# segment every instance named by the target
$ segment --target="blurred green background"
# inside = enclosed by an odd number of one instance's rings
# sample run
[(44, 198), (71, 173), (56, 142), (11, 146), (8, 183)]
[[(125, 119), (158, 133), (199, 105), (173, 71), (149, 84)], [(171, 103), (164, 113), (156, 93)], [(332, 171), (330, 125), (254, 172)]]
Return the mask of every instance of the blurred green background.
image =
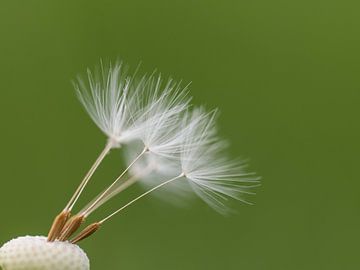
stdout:
[[(195, 103), (221, 108), (220, 132), (232, 142), (231, 155), (250, 158), (251, 169), (263, 176), (263, 184), (254, 198), (255, 206), (238, 205), (239, 215), (225, 218), (212, 211), (198, 199), (185, 208), (177, 208), (151, 197), (136, 204), (104, 226), (95, 236), (80, 243), (91, 259), (93, 269), (247, 269), (358, 269), (360, 262), (358, 254), (360, 220), (358, 158), (360, 147), (359, 107), (360, 95), (360, 22), (358, 1), (229, 1), (135, 1), (0, 1), (0, 111), (1, 131), (0, 209), (1, 213), (0, 242), (4, 242), (16, 236), (46, 234), (54, 215), (61, 209), (105, 143), (105, 138), (84, 112), (76, 98), (71, 83), (75, 76), (98, 63), (100, 58), (113, 60), (120, 58), (134, 68), (142, 60), (141, 71), (148, 72), (157, 69), (165, 75), (192, 82), (191, 88)], [(114, 152), (105, 162), (82, 198), (81, 205), (91, 198), (122, 169), (120, 154)], [(140, 192), (140, 188), (133, 188), (97, 212), (90, 221), (99, 218)]]

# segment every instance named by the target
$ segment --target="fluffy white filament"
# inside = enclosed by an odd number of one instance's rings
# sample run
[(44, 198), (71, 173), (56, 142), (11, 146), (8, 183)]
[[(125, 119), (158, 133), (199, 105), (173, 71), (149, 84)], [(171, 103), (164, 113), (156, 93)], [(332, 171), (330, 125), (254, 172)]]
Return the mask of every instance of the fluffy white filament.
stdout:
[[(230, 208), (227, 206), (229, 199), (235, 199), (247, 203), (243, 196), (246, 194), (255, 194), (248, 190), (258, 185), (250, 183), (258, 183), (259, 178), (244, 171), (245, 165), (242, 161), (234, 161), (227, 158), (225, 153), (228, 143), (222, 140), (217, 138), (215, 126), (215, 113), (202, 117), (200, 122), (198, 120), (192, 129), (192, 133), (187, 138), (180, 155), (180, 160), (182, 172), (184, 176), (189, 182), (195, 193), (217, 211), (223, 213), (229, 212)], [(191, 123), (201, 115), (201, 111), (194, 111), (193, 115), (189, 117)]]
[(111, 64), (105, 68), (101, 62), (100, 69), (94, 73), (88, 69), (87, 74), (87, 81), (82, 80), (79, 76), (78, 82), (75, 86), (79, 99), (92, 119), (96, 124), (109, 138), (114, 144), (120, 144), (127, 140), (131, 140), (136, 133), (129, 132), (132, 131), (133, 116), (130, 114), (130, 110), (135, 112), (136, 110), (132, 101), (132, 93), (130, 88), (133, 87), (133, 79), (125, 73), (124, 68), (120, 63), (116, 63), (113, 67)]
[(187, 130), (181, 130), (179, 124), (181, 121), (183, 113), (187, 108), (190, 100), (187, 96), (186, 87), (185, 89), (181, 88), (180, 84), (169, 80), (164, 87), (160, 76), (157, 78), (150, 78), (144, 89), (139, 94), (138, 90), (136, 101), (137, 107), (141, 108), (141, 114), (137, 119), (134, 125), (140, 130), (139, 138), (143, 143), (149, 152), (166, 157), (172, 157), (177, 154), (182, 146)]
[[(196, 194), (217, 211), (224, 214), (231, 212), (231, 209), (228, 204), (232, 200), (236, 200), (248, 203), (243, 197), (249, 194), (255, 194), (249, 190), (256, 186), (259, 179), (252, 174), (246, 173), (241, 162), (228, 160), (224, 155), (223, 151), (227, 145), (224, 141), (218, 139), (216, 134), (215, 121), (215, 112), (207, 113), (201, 108), (184, 114), (181, 126), (182, 131), (186, 130), (183, 137), (182, 147), (178, 153), (179, 157), (174, 153), (173, 158), (178, 158), (179, 168), (170, 166), (168, 171), (162, 167), (168, 165), (170, 160), (158, 159), (157, 155), (144, 156), (141, 163), (140, 160), (132, 166), (133, 175), (143, 179), (144, 182), (152, 178), (148, 176), (153, 173), (161, 179), (166, 178), (149, 190), (134, 199), (103, 219), (101, 223), (105, 222), (131, 205), (149, 194), (154, 192), (163, 187), (171, 187), (175, 189), (178, 194), (182, 191), (176, 183), (182, 184), (187, 182), (194, 192)], [(189, 189), (185, 189), (185, 193), (189, 193)], [(140, 174), (147, 172), (146, 176)], [(173, 200), (174, 196), (168, 196)], [(169, 174), (173, 174), (170, 178)]]
[(152, 186), (152, 192), (163, 186), (169, 186), (166, 190), (179, 194), (190, 194), (191, 190), (216, 210), (223, 213), (228, 211), (227, 203), (232, 199), (247, 202), (243, 195), (253, 194), (250, 189), (255, 186), (258, 179), (253, 175), (245, 172), (243, 163), (229, 160), (224, 152), (228, 143), (218, 139), (216, 125), (216, 111), (208, 112), (203, 108), (188, 109), (190, 100), (187, 94), (187, 89), (182, 88), (179, 83), (169, 80), (165, 84), (160, 76), (145, 76), (138, 80), (125, 75), (120, 64), (105, 68), (101, 65), (100, 75), (94, 75), (88, 70), (88, 85), (80, 80), (77, 89), (80, 100), (93, 120), (104, 133), (117, 145), (126, 144), (125, 156), (128, 165), (115, 181), (86, 206), (80, 213), (87, 216), (110, 199), (136, 182), (140, 182), (147, 186)]
[[(25, 237), (12, 240), (0, 249), (0, 268), (13, 269), (89, 269), (89, 262), (86, 255), (77, 246), (66, 242), (88, 216), (106, 202), (135, 183), (141, 182), (148, 190), (99, 221), (87, 227), (71, 241), (75, 243), (91, 235), (106, 221), (149, 194), (163, 188), (165, 197), (172, 202), (179, 198), (173, 195), (184, 195), (195, 194), (220, 213), (230, 213), (229, 202), (234, 201), (248, 202), (244, 196), (254, 194), (251, 190), (258, 185), (259, 178), (245, 171), (245, 164), (240, 161), (228, 159), (225, 152), (228, 145), (224, 140), (219, 139), (216, 127), (216, 111), (208, 112), (203, 108), (191, 108), (187, 89), (172, 80), (164, 82), (160, 76), (144, 76), (139, 79), (128, 75), (121, 64), (104, 66), (101, 62), (100, 69), (96, 72), (87, 71), (87, 81), (79, 79), (75, 86), (80, 100), (90, 117), (108, 138), (108, 142), (76, 190), (64, 209), (55, 219), (47, 238), (43, 237)], [(103, 160), (112, 149), (123, 147), (127, 166), (114, 181), (92, 200), (72, 219), (67, 219), (87, 184)]]
[[(160, 156), (172, 158), (177, 154), (183, 145), (184, 139), (189, 130), (188, 128), (181, 130), (179, 125), (183, 112), (187, 109), (189, 101), (186, 94), (186, 90), (179, 86), (181, 85), (170, 80), (165, 85), (159, 75), (158, 79), (151, 75), (148, 79), (143, 78), (136, 86), (130, 96), (126, 90), (123, 94), (128, 96), (131, 106), (125, 106), (127, 114), (131, 116), (132, 121), (131, 128), (126, 132), (131, 134), (131, 139), (127, 142), (133, 141), (142, 142), (143, 147), (137, 154), (127, 167), (111, 185), (98, 195), (96, 199), (81, 211), (81, 215), (88, 216), (105, 202), (130, 185), (129, 182), (135, 182), (133, 178), (122, 185), (120, 184), (124, 175), (140, 160), (146, 155), (151, 153)], [(130, 130), (135, 132), (128, 132)]]

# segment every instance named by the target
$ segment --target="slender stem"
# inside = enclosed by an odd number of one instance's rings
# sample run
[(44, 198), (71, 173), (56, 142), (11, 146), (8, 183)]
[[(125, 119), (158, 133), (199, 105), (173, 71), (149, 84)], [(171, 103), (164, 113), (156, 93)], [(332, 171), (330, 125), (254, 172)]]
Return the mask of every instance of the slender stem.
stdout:
[[(138, 180), (138, 178), (134, 176), (131, 177), (123, 182), (117, 187), (115, 187), (114, 185), (113, 190), (109, 190), (106, 194), (101, 200), (97, 202), (96, 206), (93, 206), (91, 212), (87, 213), (89, 214), (94, 211), (109, 200), (119, 193), (127, 188)], [(83, 213), (97, 200), (102, 195), (105, 190), (102, 192), (86, 205), (80, 212)]]
[(114, 144), (111, 140), (109, 140), (106, 145), (105, 147), (98, 157), (95, 162), (87, 173), (75, 192), (66, 206), (64, 210), (65, 211), (71, 211), (90, 179), (98, 167), (105, 157), (110, 151)]
[(145, 196), (158, 189), (165, 185), (170, 183), (184, 176), (183, 172), (182, 174), (179, 175), (158, 185), (144, 193), (139, 196), (128, 203), (111, 214), (99, 222), (101, 224), (103, 223), (114, 216), (115, 215), (123, 210), (134, 203), (139, 200)]
[[(151, 165), (145, 168), (145, 170), (140, 173), (133, 175), (119, 185), (117, 186), (114, 185), (111, 190), (108, 190), (108, 191), (104, 197), (93, 207), (91, 212), (95, 211), (98, 208), (112, 198), (132, 185), (138, 181), (144, 175), (151, 172), (153, 170)], [(83, 213), (102, 195), (102, 192), (97, 196), (84, 207), (80, 212)]]
[(86, 217), (87, 217), (95, 210), (98, 203), (102, 201), (108, 194), (111, 189), (117, 184), (117, 182), (121, 180), (121, 179), (136, 162), (148, 151), (147, 147), (145, 147), (141, 153), (132, 161), (129, 165), (120, 175), (106, 190), (102, 192), (100, 196), (88, 207), (83, 212), (82, 210), (81, 215), (83, 215)]

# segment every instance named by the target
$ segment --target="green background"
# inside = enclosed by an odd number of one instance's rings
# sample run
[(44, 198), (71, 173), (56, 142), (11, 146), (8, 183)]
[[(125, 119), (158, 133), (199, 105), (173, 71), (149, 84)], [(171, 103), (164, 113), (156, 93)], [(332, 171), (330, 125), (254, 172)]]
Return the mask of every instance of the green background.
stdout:
[[(81, 243), (91, 259), (93, 269), (322, 269), (356, 269), (360, 266), (359, 251), (360, 205), (358, 164), (360, 145), (359, 141), (360, 61), (360, 22), (358, 1), (287, 1), (283, 0), (227, 1), (131, 1), (1, 1), (0, 10), (0, 150), (0, 209), (1, 213), (0, 242), (4, 242), (16, 236), (46, 234), (53, 217), (63, 206), (105, 143), (105, 138), (84, 112), (76, 98), (70, 81), (78, 74), (98, 63), (100, 58), (113, 60), (120, 58), (134, 68), (142, 60), (141, 71), (148, 72), (157, 69), (167, 76), (171, 75), (186, 82), (192, 81), (191, 89), (195, 104), (205, 104), (209, 107), (219, 107), (221, 134), (232, 142), (231, 155), (250, 158), (251, 169), (263, 176), (262, 185), (253, 199), (255, 206), (238, 205), (239, 215), (227, 218), (220, 216), (197, 199), (186, 208), (177, 208), (151, 197), (143, 200), (109, 222), (93, 237)], [(103, 188), (122, 168), (120, 154), (115, 151), (105, 162), (82, 198), (81, 205)], [(140, 192), (140, 188), (132, 188), (97, 212), (91, 220), (96, 220)]]

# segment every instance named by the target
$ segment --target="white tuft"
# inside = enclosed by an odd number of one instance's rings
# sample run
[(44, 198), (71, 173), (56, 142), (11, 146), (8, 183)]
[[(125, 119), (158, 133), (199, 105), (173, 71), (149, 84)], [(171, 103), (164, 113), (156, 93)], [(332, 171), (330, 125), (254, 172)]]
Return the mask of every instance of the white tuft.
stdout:
[[(130, 174), (138, 179), (137, 182), (146, 189), (151, 188), (161, 183), (166, 179), (173, 178), (181, 173), (181, 167), (178, 159), (174, 158), (169, 158), (161, 156), (148, 152), (137, 162), (130, 168)], [(163, 187), (163, 189), (158, 192), (153, 193), (153, 195), (172, 203), (177, 206), (182, 206), (186, 204), (186, 200), (191, 194), (191, 189), (188, 183), (184, 181), (175, 181)], [(127, 164), (130, 164), (138, 152), (134, 147), (128, 147), (125, 156)], [(171, 200), (167, 199), (171, 196)]]
[(252, 174), (244, 171), (245, 166), (243, 162), (229, 160), (226, 156), (224, 152), (227, 146), (226, 142), (218, 139), (216, 135), (215, 120), (215, 113), (204, 116), (201, 111), (194, 111), (193, 115), (187, 116), (191, 124), (194, 120), (192, 119), (198, 119), (192, 129), (192, 133), (188, 136), (186, 141), (180, 154), (180, 160), (183, 174), (189, 182), (195, 193), (213, 208), (220, 213), (226, 213), (230, 211), (228, 204), (233, 199), (248, 203), (244, 196), (254, 194), (250, 189), (256, 186), (259, 179)]
[(132, 129), (133, 118), (130, 114), (130, 111), (136, 111), (132, 103), (132, 98), (131, 96), (134, 91), (130, 91), (133, 86), (133, 79), (125, 73), (123, 66), (119, 63), (116, 63), (113, 67), (110, 63), (108, 67), (106, 67), (101, 63), (99, 71), (91, 72), (88, 68), (87, 75), (87, 82), (78, 77), (78, 81), (75, 85), (79, 99), (92, 119), (101, 130), (116, 144), (120, 144), (125, 141), (133, 139), (135, 135)]
[(57, 241), (53, 242), (47, 242), (47, 238), (42, 236), (26, 236), (24, 237), (20, 237), (12, 240), (3, 245), (0, 249), (0, 265), (3, 270), (88, 270), (90, 269), (88, 257), (81, 248), (76, 245), (65, 242), (61, 242)]
[[(178, 138), (182, 140), (181, 148), (171, 156), (164, 156), (155, 154), (148, 152), (131, 167), (130, 172), (133, 176), (139, 178), (139, 183), (147, 188), (157, 186), (163, 186), (164, 179), (178, 178), (182, 174), (185, 178), (168, 182), (164, 187), (162, 192), (154, 193), (162, 197), (178, 204), (180, 200), (178, 200), (195, 192), (202, 199), (218, 212), (225, 214), (231, 211), (229, 204), (232, 199), (248, 203), (244, 195), (254, 194), (250, 191), (253, 187), (257, 186), (258, 178), (252, 174), (245, 172), (245, 166), (243, 162), (229, 160), (226, 156), (224, 152), (227, 146), (226, 142), (218, 138), (215, 124), (216, 120), (216, 110), (209, 113), (202, 107), (187, 112), (182, 115), (182, 123), (178, 123), (179, 129), (179, 133)], [(125, 154), (128, 165), (132, 161), (138, 152), (136, 145), (129, 145)]]
[(181, 120), (181, 114), (187, 107), (190, 100), (187, 96), (185, 89), (181, 88), (179, 83), (169, 80), (165, 85), (162, 81), (161, 76), (155, 77), (156, 75), (144, 76), (140, 79), (133, 78), (125, 73), (122, 65), (118, 63), (113, 66), (110, 63), (108, 67), (100, 66), (100, 71), (94, 72), (88, 71), (88, 77), (86, 82), (80, 78), (75, 86), (79, 99), (92, 119), (97, 125), (108, 137), (115, 146), (128, 143), (136, 139), (140, 139), (149, 150), (160, 155), (172, 155), (178, 151), (183, 137), (178, 125)]
[[(126, 148), (131, 150), (125, 154), (128, 165), (121, 175), (105, 190), (81, 211), (87, 216), (104, 203), (133, 184), (139, 182), (149, 187), (153, 187), (150, 192), (146, 192), (143, 196), (165, 185), (164, 191), (171, 191), (169, 197), (173, 200), (174, 194), (186, 195), (195, 193), (217, 211), (223, 213), (228, 213), (230, 200), (237, 200), (247, 203), (246, 195), (253, 194), (251, 189), (257, 185), (259, 179), (253, 174), (247, 173), (243, 162), (228, 159), (224, 153), (228, 143), (218, 138), (216, 126), (216, 111), (208, 112), (203, 108), (189, 109), (190, 98), (188, 97), (186, 87), (182, 88), (180, 83), (169, 80), (165, 84), (160, 76), (143, 76), (138, 82), (125, 74), (120, 63), (105, 69), (101, 65), (101, 74), (94, 77), (89, 70), (88, 75), (88, 86), (80, 80), (77, 87), (80, 99), (93, 120), (116, 145), (126, 144)], [(122, 179), (127, 172), (131, 173), (128, 179)]]
[(147, 81), (146, 85), (141, 92), (138, 91), (136, 106), (142, 108), (139, 115), (136, 119), (135, 126), (137, 126), (137, 130), (141, 130), (139, 138), (143, 143), (147, 150), (155, 154), (171, 158), (179, 152), (184, 139), (185, 132), (180, 129), (179, 124), (182, 118), (182, 114), (187, 108), (190, 100), (187, 96), (186, 89), (182, 89), (179, 83), (176, 83), (170, 80), (164, 85), (163, 84), (160, 75), (157, 79), (152, 77)]

